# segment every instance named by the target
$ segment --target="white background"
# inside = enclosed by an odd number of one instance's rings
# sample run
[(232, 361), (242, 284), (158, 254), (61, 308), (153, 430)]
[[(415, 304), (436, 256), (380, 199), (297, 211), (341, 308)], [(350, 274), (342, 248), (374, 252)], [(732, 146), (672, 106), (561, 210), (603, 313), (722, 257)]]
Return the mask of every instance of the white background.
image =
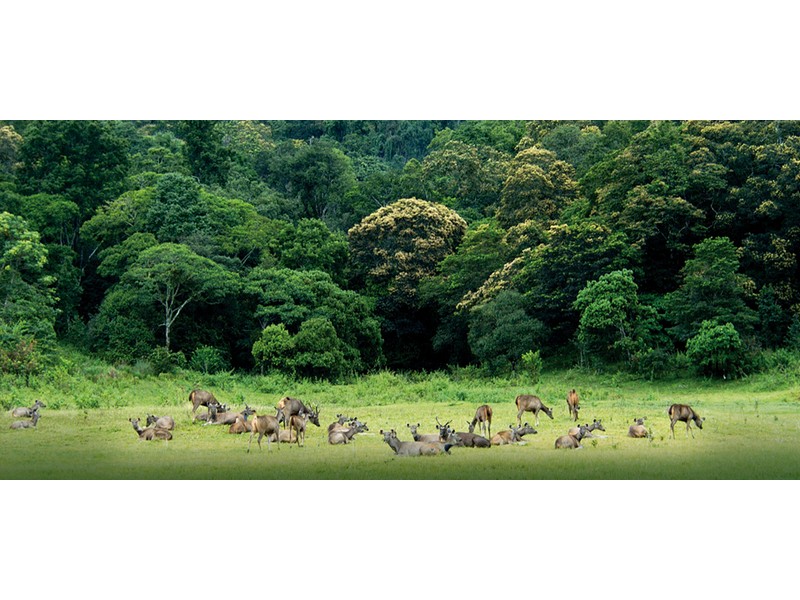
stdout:
[[(294, 2), (289, 6), (258, 8), (242, 1), (181, 3), (148, 0), (125, 6), (103, 2), (28, 2), (2, 8), (0, 119), (172, 119), (195, 118), (284, 119), (672, 119), (705, 118), (790, 119), (799, 117), (796, 90), (796, 19), (779, 2), (558, 2), (558, 6), (513, 2)], [(335, 586), (337, 598), (424, 596), (525, 597), (769, 597), (794, 588), (794, 546), (798, 537), (797, 482), (241, 482), (5, 482), (0, 482), (0, 508), (5, 519), (0, 541), (0, 563), (10, 597), (134, 598), (149, 595), (201, 598), (244, 596), (318, 598)]]

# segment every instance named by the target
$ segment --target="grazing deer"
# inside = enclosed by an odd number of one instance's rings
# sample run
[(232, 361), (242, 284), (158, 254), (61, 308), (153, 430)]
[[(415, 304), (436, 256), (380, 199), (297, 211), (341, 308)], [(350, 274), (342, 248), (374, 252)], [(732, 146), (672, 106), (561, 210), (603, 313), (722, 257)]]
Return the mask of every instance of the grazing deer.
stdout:
[(578, 421), (578, 412), (580, 408), (579, 403), (579, 398), (577, 393), (575, 389), (573, 389), (568, 392), (567, 399), (568, 408), (571, 415), (574, 421)]
[(634, 425), (631, 425), (629, 428), (628, 436), (634, 438), (644, 438), (649, 437), (649, 433), (647, 429), (644, 425), (645, 418), (647, 417), (643, 417), (638, 419), (634, 419)]
[[(491, 436), (492, 408), (488, 405), (481, 405), (476, 411), (474, 418), (468, 425), (468, 432), (473, 433), (476, 424), (479, 424), (481, 433), (485, 436)], [(487, 431), (487, 426), (488, 428), (488, 434)]]
[(605, 431), (605, 427), (601, 424), (601, 420), (594, 419), (593, 423), (578, 427), (573, 427), (569, 429), (568, 434), (571, 435), (576, 435), (580, 431), (580, 427), (584, 427), (588, 430), (584, 437), (592, 437), (591, 432), (595, 430)]
[(37, 406), (32, 412), (31, 420), (21, 421), (16, 421), (11, 423), (10, 429), (21, 429), (36, 428), (36, 426), (40, 417)]
[(252, 440), (254, 435), (258, 434), (258, 440), (259, 449), (261, 449), (261, 440), (266, 434), (268, 443), (268, 450), (271, 451), (271, 436), (274, 434), (277, 440), (280, 430), (280, 424), (277, 417), (269, 415), (261, 415), (253, 418), (251, 425), (251, 435), (249, 440), (247, 453), (249, 453)]
[(540, 411), (544, 411), (553, 420), (552, 409), (545, 406), (540, 398), (534, 395), (523, 394), (516, 396), (515, 403), (518, 409), (518, 427), (521, 423), (521, 419), (523, 412), (533, 412), (535, 416), (535, 426), (539, 425), (538, 415)]
[(436, 443), (440, 441), (440, 437), (439, 433), (435, 434), (419, 434), (417, 431), (420, 425), (419, 423), (412, 425), (407, 423), (407, 426), (410, 430), (412, 437), (415, 442), (425, 442)]
[[(688, 437), (691, 423), (693, 420), (699, 429), (703, 428), (702, 424), (705, 419), (700, 417), (698, 413), (688, 405), (682, 404), (672, 404), (668, 410), (669, 418), (670, 416), (672, 436), (674, 440), (674, 426), (676, 422), (681, 421), (686, 422), (687, 436)], [(694, 434), (692, 430), (692, 438), (694, 438)]]
[(281, 399), (278, 403), (276, 407), (282, 414), (282, 421), (287, 428), (290, 416), (298, 415), (302, 412), (308, 414), (311, 422), (318, 427), (320, 427), (319, 418), (319, 405), (315, 406), (313, 410), (305, 405), (302, 401), (287, 396)]
[(160, 439), (168, 441), (172, 439), (172, 434), (169, 430), (153, 427), (148, 427), (144, 429), (141, 428), (138, 418), (131, 418), (129, 419), (140, 440), (144, 440), (148, 441), (156, 439)]
[(34, 411), (36, 411), (40, 408), (46, 408), (42, 401), (37, 399), (31, 407), (18, 407), (13, 409), (11, 416), (17, 418), (32, 418)]
[(189, 395), (189, 400), (192, 404), (192, 413), (194, 414), (200, 406), (205, 406), (208, 408), (210, 404), (216, 404), (218, 407), (220, 404), (211, 392), (203, 390), (193, 390)]
[(350, 442), (356, 434), (368, 430), (366, 423), (362, 423), (356, 420), (355, 420), (347, 430), (335, 430), (330, 432), (328, 438), (329, 444), (333, 445), (342, 444), (346, 444)]
[(522, 427), (514, 427), (512, 423), (509, 426), (510, 430), (504, 430), (494, 435), (491, 440), (491, 445), (506, 445), (516, 443), (520, 441), (524, 435), (531, 434), (537, 434), (538, 432), (526, 422)]
[(381, 430), (380, 433), (384, 435), (384, 440), (398, 456), (427, 456), (445, 453), (449, 454), (449, 451), (453, 444), (444, 444), (437, 442), (420, 442), (416, 441), (410, 442), (400, 442), (394, 429), (387, 431)]
[(561, 436), (555, 440), (555, 449), (578, 449), (583, 447), (580, 442), (586, 435), (588, 431), (587, 427), (582, 425), (579, 429), (577, 435), (573, 435), (569, 434)]
[(175, 426), (174, 420), (171, 416), (167, 416), (157, 417), (153, 415), (147, 414), (146, 426), (154, 425), (156, 428), (160, 428), (169, 430), (173, 430)]

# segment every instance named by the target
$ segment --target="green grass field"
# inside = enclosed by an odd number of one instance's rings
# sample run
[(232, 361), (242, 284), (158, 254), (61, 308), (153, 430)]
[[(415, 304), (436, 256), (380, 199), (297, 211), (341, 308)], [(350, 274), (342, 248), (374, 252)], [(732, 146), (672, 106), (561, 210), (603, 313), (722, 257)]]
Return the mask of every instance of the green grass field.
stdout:
[[(7, 379), (0, 383), (5, 408), (0, 421), (0, 478), (9, 479), (795, 479), (800, 477), (800, 387), (794, 374), (763, 375), (734, 383), (691, 380), (649, 383), (618, 376), (601, 376), (572, 371), (547, 372), (536, 386), (513, 380), (466, 380), (442, 374), (408, 377), (383, 372), (346, 385), (288, 381), (269, 377), (185, 376), (144, 377), (86, 367), (91, 376), (60, 372), (23, 387)], [(402, 440), (411, 440), (406, 423), (421, 423), (420, 431), (433, 433), (436, 417), (463, 430), (479, 404), (488, 403), (494, 408), (493, 433), (505, 428), (516, 419), (515, 395), (536, 392), (554, 411), (553, 421), (541, 413), (538, 434), (525, 437), (526, 444), (485, 449), (454, 448), (449, 456), (396, 458), (381, 436), (379, 430), (394, 428)], [(289, 394), (321, 407), (321, 429), (310, 425), (304, 448), (286, 444), (259, 449), (254, 440), (251, 453), (247, 453), (249, 435), (229, 435), (226, 426), (206, 426), (192, 422), (187, 393), (196, 385), (213, 391), (219, 400), (241, 410), (244, 402), (271, 415), (280, 396)], [(583, 450), (555, 451), (553, 442), (571, 426), (565, 398), (571, 386), (581, 394), (581, 422), (602, 419), (606, 429), (598, 438), (585, 440)], [(172, 415), (177, 423), (173, 441), (139, 441), (127, 418), (144, 418), (147, 412)], [(371, 429), (346, 446), (328, 446), (325, 426), (340, 412), (362, 419)], [(670, 439), (667, 406), (675, 401), (690, 404), (706, 418), (704, 429), (687, 438), (683, 422), (676, 425), (676, 439)], [(11, 431), (10, 406), (30, 405), (36, 397), (46, 402), (37, 430)], [(643, 416), (653, 435), (651, 440), (626, 437), (632, 418)]]

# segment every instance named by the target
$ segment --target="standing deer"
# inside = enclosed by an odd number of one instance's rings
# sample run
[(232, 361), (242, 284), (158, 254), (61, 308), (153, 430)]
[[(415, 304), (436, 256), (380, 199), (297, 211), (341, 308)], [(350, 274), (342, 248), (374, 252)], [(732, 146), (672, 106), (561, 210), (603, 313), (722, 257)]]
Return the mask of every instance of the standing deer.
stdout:
[(271, 451), (270, 441), (273, 434), (278, 438), (280, 430), (280, 424), (277, 417), (269, 415), (261, 415), (253, 418), (251, 425), (251, 435), (249, 440), (247, 453), (249, 453), (252, 440), (254, 435), (258, 434), (258, 440), (259, 449), (261, 449), (261, 440), (266, 434), (268, 443), (268, 450)]
[(46, 408), (42, 401), (37, 399), (31, 407), (18, 407), (13, 409), (11, 416), (17, 418), (32, 418), (34, 411), (36, 411), (40, 408)]
[(526, 422), (522, 427), (514, 427), (512, 423), (509, 426), (510, 430), (504, 430), (494, 435), (491, 440), (491, 445), (506, 445), (515, 443), (521, 441), (522, 437), (527, 434), (537, 434), (538, 432)]
[[(668, 413), (671, 423), (670, 425), (673, 439), (674, 439), (674, 426), (676, 422), (681, 421), (686, 422), (687, 436), (689, 435), (691, 422), (694, 421), (699, 429), (703, 428), (702, 424), (705, 419), (700, 417), (698, 413), (688, 405), (682, 404), (673, 404), (668, 408)], [(694, 434), (692, 430), (692, 438), (694, 438)]]
[(444, 444), (437, 442), (420, 442), (416, 441), (410, 442), (400, 442), (394, 429), (387, 431), (381, 430), (380, 433), (384, 435), (384, 440), (398, 456), (430, 456), (445, 453), (449, 454), (449, 451), (453, 444)]
[(193, 390), (189, 395), (189, 401), (193, 404), (192, 413), (194, 414), (200, 406), (204, 406), (209, 407), (209, 403), (219, 405), (219, 403), (212, 393), (204, 390)]
[(634, 438), (644, 438), (649, 437), (649, 433), (647, 429), (644, 425), (645, 418), (647, 417), (643, 417), (638, 419), (634, 419), (634, 425), (631, 425), (629, 428), (628, 436)]
[(21, 421), (16, 421), (11, 423), (10, 429), (19, 429), (36, 428), (36, 426), (40, 417), (37, 406), (33, 411), (31, 420)]
[(278, 403), (276, 407), (281, 413), (282, 417), (280, 421), (284, 423), (284, 427), (288, 427), (290, 417), (294, 415), (298, 415), (302, 412), (308, 414), (311, 422), (318, 427), (320, 427), (319, 418), (319, 405), (315, 406), (313, 410), (305, 405), (301, 400), (286, 396), (282, 398)]
[(535, 426), (539, 425), (538, 415), (540, 411), (544, 411), (553, 420), (552, 409), (545, 406), (540, 398), (534, 395), (523, 394), (516, 396), (515, 403), (518, 409), (518, 427), (521, 423), (521, 419), (523, 412), (533, 412), (535, 416)]
[(306, 427), (310, 417), (309, 413), (301, 412), (297, 415), (292, 415), (289, 419), (289, 429), (290, 437), (293, 430), (296, 432), (296, 441), (298, 446), (300, 446), (301, 438), (304, 446)]
[(577, 436), (569, 434), (561, 436), (555, 440), (555, 449), (578, 449), (583, 447), (579, 442), (587, 435), (588, 431), (586, 426), (580, 426)]
[(174, 420), (171, 416), (167, 416), (157, 417), (153, 415), (147, 414), (146, 425), (148, 426), (153, 425), (157, 428), (160, 428), (169, 430), (173, 430), (175, 426)]
[(140, 440), (144, 440), (148, 441), (156, 439), (160, 439), (168, 441), (172, 439), (172, 434), (169, 430), (153, 427), (148, 427), (144, 429), (141, 428), (138, 418), (131, 418), (129, 419)]
[(575, 389), (573, 389), (568, 392), (567, 399), (568, 408), (571, 415), (574, 421), (578, 421), (578, 412), (580, 408), (579, 403), (579, 398), (577, 393)]
[(476, 424), (479, 424), (481, 433), (485, 436), (491, 436), (492, 408), (488, 405), (481, 405), (476, 411), (474, 418), (468, 425), (468, 432), (473, 433)]

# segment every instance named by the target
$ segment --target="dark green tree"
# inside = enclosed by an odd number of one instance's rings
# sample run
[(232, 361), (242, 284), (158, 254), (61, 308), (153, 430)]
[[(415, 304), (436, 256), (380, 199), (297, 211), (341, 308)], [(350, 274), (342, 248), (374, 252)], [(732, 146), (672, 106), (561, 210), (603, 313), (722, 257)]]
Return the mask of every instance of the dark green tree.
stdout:
[(223, 145), (222, 135), (215, 121), (201, 120), (197, 121), (179, 121), (177, 129), (178, 135), (183, 139), (186, 158), (192, 174), (203, 184), (224, 186), (227, 176), (231, 166), (231, 151)]

